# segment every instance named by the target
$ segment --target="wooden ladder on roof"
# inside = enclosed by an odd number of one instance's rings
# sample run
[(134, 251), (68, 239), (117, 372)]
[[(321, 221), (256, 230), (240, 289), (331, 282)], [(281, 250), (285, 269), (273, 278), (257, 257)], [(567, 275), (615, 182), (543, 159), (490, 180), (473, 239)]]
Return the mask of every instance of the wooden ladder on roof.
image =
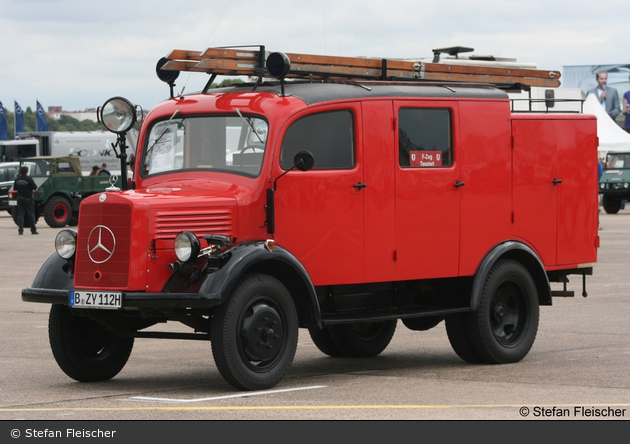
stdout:
[[(535, 69), (492, 66), (465, 65), (453, 63), (429, 63), (421, 61), (316, 55), (295, 53), (285, 53), (292, 64), (286, 78), (330, 79), (328, 78), (381, 81), (406, 81), (465, 82), (493, 84), (519, 84), (538, 87), (559, 87), (560, 72)], [(165, 59), (161, 69), (171, 71), (184, 71), (205, 72), (215, 77), (219, 75), (264, 77), (269, 75), (265, 67), (266, 58), (270, 53), (261, 47), (209, 48), (202, 52), (197, 51), (173, 50)]]

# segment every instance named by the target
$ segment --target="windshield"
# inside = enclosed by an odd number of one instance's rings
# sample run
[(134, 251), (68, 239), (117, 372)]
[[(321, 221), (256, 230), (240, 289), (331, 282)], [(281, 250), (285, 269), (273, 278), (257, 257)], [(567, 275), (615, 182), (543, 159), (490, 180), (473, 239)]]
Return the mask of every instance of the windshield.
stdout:
[(234, 115), (236, 116), (213, 116), (174, 118), (156, 123), (151, 129), (145, 146), (142, 176), (185, 170), (211, 169), (217, 171), (235, 173), (254, 177), (260, 174), (268, 130), (268, 125), (266, 121), (258, 117)]
[(630, 154), (608, 154), (606, 168), (613, 169), (619, 169), (630, 168)]
[(34, 159), (36, 160), (31, 160), (21, 163), (22, 166), (27, 166), (29, 170), (28, 173), (31, 176), (46, 176), (50, 175), (51, 165), (51, 161), (47, 159)]

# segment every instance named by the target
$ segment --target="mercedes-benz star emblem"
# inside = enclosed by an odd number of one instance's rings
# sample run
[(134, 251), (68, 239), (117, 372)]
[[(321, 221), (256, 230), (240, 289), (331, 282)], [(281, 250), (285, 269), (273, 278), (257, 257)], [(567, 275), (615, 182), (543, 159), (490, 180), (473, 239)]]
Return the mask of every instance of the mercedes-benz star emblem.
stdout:
[(89, 257), (94, 263), (99, 264), (106, 262), (113, 256), (116, 245), (116, 240), (114, 234), (111, 229), (102, 225), (98, 225), (92, 229), (88, 238), (87, 248)]

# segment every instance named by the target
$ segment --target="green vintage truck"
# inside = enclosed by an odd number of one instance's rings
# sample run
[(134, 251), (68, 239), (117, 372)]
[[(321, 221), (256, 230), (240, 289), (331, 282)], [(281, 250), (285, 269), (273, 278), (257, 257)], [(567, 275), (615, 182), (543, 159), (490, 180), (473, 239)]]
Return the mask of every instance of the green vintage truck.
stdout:
[(608, 153), (603, 173), (599, 183), (599, 192), (602, 196), (602, 204), (607, 214), (615, 214), (625, 207), (625, 202), (630, 199), (630, 152)]
[[(41, 214), (49, 226), (55, 228), (63, 227), (67, 225), (77, 225), (80, 204), (83, 199), (90, 195), (104, 191), (108, 188), (114, 186), (120, 188), (121, 182), (120, 177), (105, 175), (83, 176), (79, 156), (40, 156), (21, 159), (21, 165), (29, 166), (29, 174), (35, 182), (38, 188), (34, 194), (35, 214), (37, 219)], [(11, 190), (9, 194), (9, 205), (13, 206), (12, 213), (13, 219), (17, 225), (17, 203), (15, 190)], [(26, 227), (29, 221), (25, 220)]]

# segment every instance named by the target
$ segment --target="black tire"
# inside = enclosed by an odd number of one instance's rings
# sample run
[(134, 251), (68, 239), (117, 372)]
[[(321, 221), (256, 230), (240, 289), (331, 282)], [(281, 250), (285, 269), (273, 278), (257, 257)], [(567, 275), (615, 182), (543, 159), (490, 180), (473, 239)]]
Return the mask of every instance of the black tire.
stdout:
[(469, 313), (470, 321), (469, 331), (475, 348), (486, 363), (501, 364), (517, 362), (521, 360), (527, 355), (533, 344), (536, 336), (539, 320), (539, 306), (537, 289), (529, 271), (521, 264), (513, 260), (501, 260), (492, 267), (486, 278), (482, 292), (479, 310)]
[(345, 356), (354, 357), (372, 357), (381, 353), (389, 344), (394, 334), (397, 323), (396, 319), (382, 322), (370, 322), (350, 324), (334, 325), (329, 327), (330, 335), (335, 345)]
[(613, 197), (608, 195), (604, 195), (602, 199), (602, 203), (606, 213), (611, 214), (615, 214), (619, 212), (621, 208), (621, 203), (622, 199), (617, 197)]
[(95, 322), (85, 317), (72, 315), (70, 307), (56, 304), (51, 307), (49, 319), (49, 336), (52, 352), (60, 368), (71, 378), (81, 382), (92, 382), (109, 380), (118, 374), (126, 364), (133, 348), (134, 338), (124, 338), (113, 335), (102, 328)]
[(211, 331), (212, 350), (215, 362), (221, 374), (228, 383), (241, 390), (261, 390), (270, 388), (278, 384), (291, 366), (297, 348), (298, 330), (298, 321), (296, 308), (288, 291), (279, 280), (264, 274), (251, 274), (243, 277), (227, 301), (218, 307), (213, 315)]
[(409, 329), (415, 331), (426, 331), (431, 329), (435, 327), (445, 319), (441, 316), (425, 316), (427, 317), (411, 318), (402, 319), (403, 324)]
[(477, 351), (473, 343), (468, 329), (470, 318), (470, 313), (459, 313), (446, 317), (445, 324), (448, 338), (452, 348), (459, 357), (465, 361), (474, 364), (482, 363), (485, 361)]
[(60, 228), (69, 224), (72, 218), (72, 205), (67, 199), (61, 196), (53, 196), (45, 203), (43, 210), (44, 219), (49, 226), (53, 228)]
[(329, 328), (325, 327), (323, 329), (319, 329), (316, 325), (309, 325), (308, 330), (311, 338), (319, 350), (325, 354), (334, 357), (343, 357), (347, 356), (335, 345), (330, 333)]
[[(14, 206), (10, 213), (14, 222), (16, 226), (19, 226), (18, 221), (18, 208)], [(30, 228), (30, 222), (28, 217), (25, 213), (24, 218), (23, 228)], [(39, 206), (35, 205), (34, 213), (36, 222), (36, 225), (39, 218), (39, 212), (38, 207)]]

